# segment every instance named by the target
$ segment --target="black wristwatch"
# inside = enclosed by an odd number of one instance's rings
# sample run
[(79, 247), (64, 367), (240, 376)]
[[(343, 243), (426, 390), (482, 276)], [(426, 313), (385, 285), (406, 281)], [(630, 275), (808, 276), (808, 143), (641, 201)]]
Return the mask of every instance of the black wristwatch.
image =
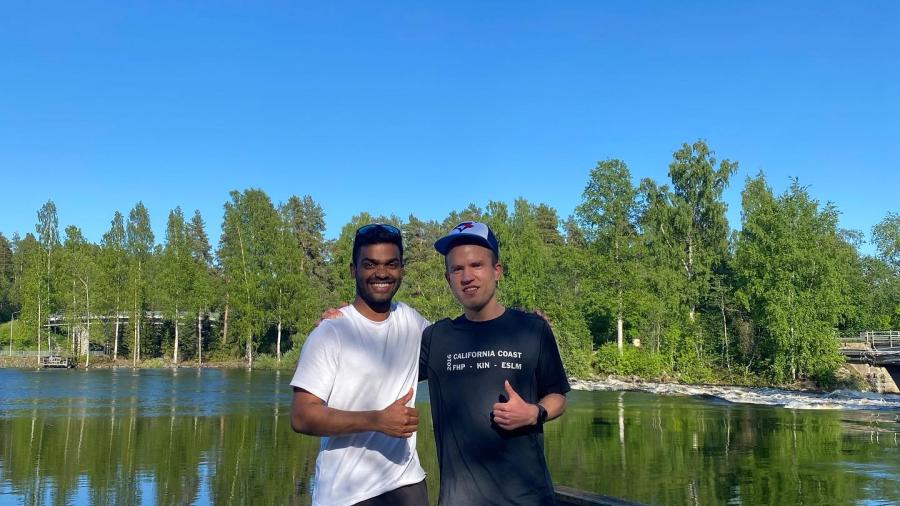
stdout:
[(548, 417), (548, 413), (545, 407), (539, 403), (537, 403), (538, 410), (537, 421), (536, 425), (540, 426), (546, 422)]

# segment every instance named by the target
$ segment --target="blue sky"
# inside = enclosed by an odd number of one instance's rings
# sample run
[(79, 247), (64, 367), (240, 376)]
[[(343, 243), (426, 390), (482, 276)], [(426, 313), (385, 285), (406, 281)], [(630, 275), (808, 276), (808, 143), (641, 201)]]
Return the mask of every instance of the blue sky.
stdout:
[(176, 206), (202, 212), (215, 240), (229, 190), (260, 187), (277, 202), (309, 193), (326, 211), (329, 238), (359, 211), (442, 220), (451, 210), (521, 197), (555, 206), (562, 218), (573, 212), (596, 161), (612, 157), (625, 159), (635, 177), (667, 182), (667, 165), (680, 143), (705, 138), (719, 157), (741, 162), (726, 196), (732, 227), (740, 227), (740, 194), (745, 178), (762, 170), (778, 193), (796, 176), (820, 201), (833, 201), (842, 213), (840, 226), (866, 231), (900, 204), (900, 2), (393, 2), (35, 2), (6, 4), (0, 22), (0, 233), (33, 232), (38, 208), (50, 198), (58, 205), (61, 228), (76, 223), (90, 240), (98, 241), (116, 210), (127, 213), (139, 199), (149, 208), (158, 241), (162, 241), (167, 213)]

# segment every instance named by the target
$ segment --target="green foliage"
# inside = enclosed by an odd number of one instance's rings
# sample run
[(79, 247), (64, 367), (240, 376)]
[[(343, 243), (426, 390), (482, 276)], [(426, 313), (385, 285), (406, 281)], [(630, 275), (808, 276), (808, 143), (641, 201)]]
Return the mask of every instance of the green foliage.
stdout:
[(836, 329), (843, 311), (851, 303), (847, 299), (848, 276), (845, 268), (846, 248), (837, 231), (837, 213), (831, 204), (822, 208), (796, 180), (782, 197), (774, 197), (763, 176), (749, 179), (744, 194), (744, 210), (743, 227), (738, 242), (735, 261), (739, 299), (755, 323), (761, 356), (757, 366), (778, 383), (790, 382), (805, 378), (826, 379), (843, 361), (837, 350)]
[(405, 276), (397, 297), (417, 310), (430, 321), (436, 321), (442, 318), (457, 314), (462, 310), (448, 288), (444, 275), (445, 271), (444, 258), (433, 247), (434, 242), (446, 233), (445, 228), (433, 221), (423, 221), (412, 215), (402, 227), (404, 243), (404, 264)]
[(2, 233), (0, 233), (0, 321), (5, 321), (9, 320), (14, 312), (18, 311), (18, 307), (15, 302), (15, 296), (13, 292), (15, 281), (15, 274), (12, 245)]
[(12, 335), (12, 342), (13, 350), (20, 350), (31, 346), (30, 339), (33, 339), (33, 332), (28, 329), (22, 320), (17, 318), (14, 320), (0, 323), (0, 356), (9, 351), (10, 339)]
[(173, 366), (172, 362), (163, 357), (156, 357), (141, 361), (139, 364), (141, 368), (165, 368)]
[(583, 193), (583, 201), (576, 210), (590, 254), (590, 265), (583, 278), (585, 297), (583, 306), (587, 313), (593, 316), (592, 328), (600, 335), (615, 335), (619, 347), (624, 346), (624, 325), (633, 326), (640, 303), (643, 281), (638, 261), (641, 247), (638, 234), (636, 189), (632, 186), (630, 172), (624, 162), (614, 159), (600, 162), (591, 173), (589, 182)]
[(254, 359), (253, 368), (261, 370), (289, 370), (294, 369), (299, 358), (299, 352), (295, 355), (291, 354), (292, 360), (288, 360), (288, 354), (283, 355), (281, 360), (279, 361), (277, 356), (269, 354), (259, 354)]
[(229, 301), (233, 311), (233, 322), (236, 333), (244, 346), (246, 359), (251, 362), (260, 338), (266, 331), (269, 311), (267, 300), (271, 295), (275, 281), (279, 231), (281, 220), (269, 197), (262, 190), (249, 189), (242, 193), (231, 191), (231, 201), (225, 204), (225, 215), (219, 253)]
[(634, 346), (624, 346), (621, 354), (615, 343), (608, 343), (601, 346), (596, 352), (593, 365), (596, 371), (600, 373), (624, 376), (638, 376), (646, 378), (657, 378), (664, 374), (666, 369), (662, 356)]
[[(89, 340), (136, 361), (175, 352), (174, 330), (179, 330), (179, 360), (257, 361), (257, 367), (293, 367), (304, 339), (324, 309), (354, 300), (355, 285), (349, 271), (354, 233), (360, 226), (374, 222), (395, 224), (403, 230), (405, 276), (397, 296), (432, 321), (462, 312), (446, 283), (443, 257), (434, 250), (433, 242), (462, 220), (488, 222), (500, 240), (504, 274), (498, 289), (501, 303), (526, 310), (540, 309), (548, 316), (569, 374), (580, 377), (596, 372), (646, 376), (667, 375), (686, 381), (791, 382), (810, 379), (831, 386), (840, 362), (836, 336), (866, 330), (900, 328), (900, 216), (891, 212), (871, 230), (878, 257), (860, 256), (861, 232), (837, 229), (837, 211), (832, 204), (821, 205), (796, 181), (782, 196), (775, 196), (762, 175), (747, 180), (744, 190), (741, 230), (730, 235), (723, 195), (738, 164), (717, 159), (703, 140), (681, 146), (673, 155), (666, 184), (643, 178), (636, 187), (625, 161), (604, 159), (591, 170), (574, 215), (561, 220), (553, 207), (520, 199), (451, 211), (442, 221), (361, 213), (353, 217), (333, 240), (325, 240), (325, 210), (309, 196), (292, 196), (276, 206), (260, 188), (231, 192), (224, 206), (221, 238), (214, 255), (202, 216), (196, 211), (189, 221), (177, 207), (170, 213), (163, 244), (156, 244), (147, 209), (139, 201), (126, 217), (117, 211), (98, 246), (86, 240), (77, 226), (68, 226), (61, 244), (56, 207), (50, 200), (39, 210), (35, 233), (0, 239), (0, 322), (16, 313), (16, 348), (46, 347), (58, 338), (61, 346), (80, 347), (80, 333), (92, 321)], [(54, 334), (46, 326), (51, 313), (77, 332)]]
[(900, 269), (900, 214), (894, 213), (888, 213), (886, 217), (880, 222), (874, 226), (872, 232), (873, 242), (876, 247), (881, 258), (896, 269)]

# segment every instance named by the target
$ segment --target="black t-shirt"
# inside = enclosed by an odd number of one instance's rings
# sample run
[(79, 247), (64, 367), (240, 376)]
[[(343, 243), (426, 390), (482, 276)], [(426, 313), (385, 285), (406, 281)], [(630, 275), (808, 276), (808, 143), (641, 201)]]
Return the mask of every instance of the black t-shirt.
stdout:
[(507, 308), (500, 317), (484, 322), (472, 322), (462, 316), (454, 320), (444, 319), (427, 328), (423, 334), (420, 361), (420, 380), (428, 379), (441, 480), (439, 504), (444, 505), (534, 505), (555, 504), (554, 493), (543, 451), (543, 432), (541, 426), (530, 426), (507, 432), (492, 422), (491, 415), (494, 403), (507, 401), (504, 380), (528, 403), (536, 403), (549, 393), (566, 394), (570, 389), (552, 331), (540, 316)]

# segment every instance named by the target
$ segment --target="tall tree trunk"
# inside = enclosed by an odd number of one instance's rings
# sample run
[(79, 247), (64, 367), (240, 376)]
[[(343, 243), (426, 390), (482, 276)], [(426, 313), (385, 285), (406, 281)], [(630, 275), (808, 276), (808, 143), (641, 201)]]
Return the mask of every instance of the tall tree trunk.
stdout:
[(85, 286), (86, 291), (87, 319), (86, 325), (85, 348), (85, 352), (86, 358), (85, 367), (89, 367), (90, 363), (90, 323), (91, 319), (90, 306), (89, 291), (86, 283)]
[(620, 289), (618, 293), (617, 328), (617, 346), (620, 356), (623, 352), (624, 343), (623, 314), (623, 296)]
[[(688, 286), (689, 290), (692, 290), (691, 284), (694, 278), (693, 261), (693, 246), (692, 237), (688, 236), (688, 241)], [(689, 317), (692, 324), (695, 320), (696, 302), (692, 296), (690, 303)]]
[(227, 344), (228, 332), (229, 314), (229, 310), (228, 295), (226, 295), (226, 300), (225, 304), (223, 322), (224, 320), (222, 339), (222, 344), (223, 346)]
[(138, 293), (142, 279), (142, 263), (139, 259), (138, 264), (138, 282), (135, 293), (135, 349), (136, 362), (141, 360), (141, 326), (143, 307), (139, 304)]
[(623, 352), (624, 342), (623, 321), (623, 317), (620, 313), (617, 318), (617, 345), (620, 356)]
[(175, 312), (174, 324), (175, 332), (174, 349), (173, 356), (173, 365), (178, 365), (179, 356), (179, 336), (178, 313), (178, 309), (176, 305)]
[(81, 347), (77, 347), (76, 340), (75, 326), (76, 318), (76, 284), (74, 278), (72, 281), (73, 288), (72, 297), (73, 295), (72, 315), (70, 328), (69, 330), (71, 342), (70, 344), (72, 353), (77, 355), (77, 351)]
[(198, 367), (202, 365), (202, 312), (198, 308), (197, 321), (197, 347)]
[(282, 324), (282, 320), (280, 315), (277, 326), (277, 335), (276, 348), (277, 360), (280, 364), (282, 358), (281, 347)]
[(120, 325), (119, 302), (118, 296), (117, 296), (115, 308), (115, 324), (114, 347), (114, 352), (113, 361), (115, 362), (117, 359), (119, 340)]
[(252, 369), (253, 358), (252, 351), (252, 333), (248, 331), (248, 335), (246, 341), (246, 355), (248, 362), (248, 367)]
[(727, 323), (725, 309), (725, 297), (723, 292), (721, 299), (721, 311), (723, 322), (723, 341), (724, 357), (726, 365), (726, 369), (730, 370), (730, 363), (728, 351), (728, 336)]
[(131, 317), (131, 321), (133, 328), (133, 347), (132, 351), (133, 361), (133, 367), (136, 366), (137, 360), (137, 344), (138, 340), (137, 333), (137, 305), (136, 298), (133, 302), (133, 307)]
[(41, 341), (41, 310), (42, 308), (40, 295), (38, 298), (37, 333), (38, 357), (38, 365), (40, 365)]

